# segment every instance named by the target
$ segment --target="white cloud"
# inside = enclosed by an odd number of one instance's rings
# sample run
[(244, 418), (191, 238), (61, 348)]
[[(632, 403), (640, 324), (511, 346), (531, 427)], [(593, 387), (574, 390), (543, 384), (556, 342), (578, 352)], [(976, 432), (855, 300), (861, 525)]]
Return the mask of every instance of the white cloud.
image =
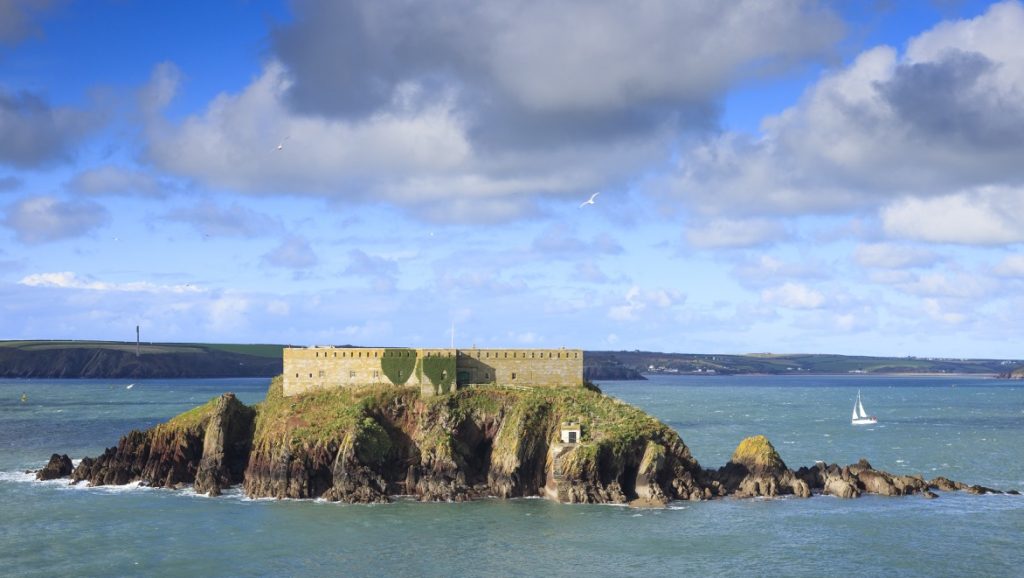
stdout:
[(1024, 189), (985, 188), (978, 190), (928, 199), (908, 198), (894, 203), (884, 208), (881, 213), (884, 229), (890, 236), (937, 243), (954, 243), (980, 245), (994, 245), (1024, 242), (1024, 220), (1018, 217), (1024, 213)]
[(48, 196), (36, 196), (22, 199), (9, 206), (1, 223), (13, 230), (20, 241), (27, 244), (38, 244), (82, 236), (106, 223), (109, 219), (109, 214), (105, 208), (91, 201), (64, 201)]
[(703, 249), (742, 248), (770, 244), (783, 240), (789, 235), (781, 223), (765, 219), (726, 219), (722, 218), (709, 221), (700, 225), (689, 228), (686, 233), (686, 238), (689, 244), (695, 247)]
[(23, 277), (18, 283), (25, 286), (51, 288), (84, 290), (104, 292), (131, 292), (154, 293), (200, 293), (204, 290), (191, 284), (179, 285), (161, 285), (143, 281), (122, 283), (114, 283), (96, 280), (89, 277), (81, 277), (73, 272), (50, 272), (33, 274)]
[(713, 216), (798, 215), (881, 210), (886, 232), (894, 237), (926, 241), (977, 244), (1003, 244), (1024, 241), (1024, 228), (1010, 219), (1020, 212), (1020, 183), (1024, 181), (1024, 141), (1019, 136), (1024, 130), (1024, 60), (1019, 49), (1020, 30), (1024, 30), (1024, 8), (1017, 2), (1003, 2), (973, 20), (947, 22), (910, 40), (905, 54), (885, 45), (864, 51), (848, 66), (828, 73), (807, 90), (796, 105), (762, 122), (763, 136), (753, 137), (728, 132), (695, 145), (682, 153), (677, 174), (665, 187), (670, 197), (688, 203), (694, 211)]
[(763, 290), (761, 294), (761, 299), (763, 303), (794, 309), (816, 309), (822, 307), (826, 301), (825, 297), (822, 293), (802, 284), (789, 282), (780, 286)]
[(263, 261), (268, 264), (279, 267), (295, 269), (307, 269), (316, 265), (318, 259), (307, 239), (296, 236), (290, 236), (282, 241), (280, 245), (263, 256)]
[(1024, 254), (1014, 254), (1006, 257), (996, 266), (994, 271), (998, 275), (1006, 277), (1024, 277)]
[(854, 250), (854, 260), (862, 267), (890, 269), (901, 269), (909, 267), (920, 267), (929, 266), (939, 261), (939, 256), (930, 250), (909, 246), (890, 243), (861, 244)]
[(635, 285), (629, 288), (624, 296), (624, 304), (612, 306), (608, 311), (608, 318), (618, 321), (634, 321), (640, 318), (640, 315), (650, 308), (666, 309), (685, 301), (685, 296), (677, 291), (663, 289), (645, 290)]
[(928, 298), (923, 301), (923, 308), (928, 317), (932, 319), (948, 325), (958, 325), (962, 324), (967, 320), (967, 316), (958, 312), (948, 310), (938, 299)]
[(161, 198), (176, 188), (173, 184), (158, 179), (149, 173), (139, 170), (107, 165), (86, 170), (79, 173), (68, 182), (67, 187), (74, 192), (90, 195), (110, 195), (137, 196), (155, 198)]
[(163, 219), (189, 224), (202, 234), (209, 237), (229, 237), (252, 238), (276, 233), (282, 229), (280, 221), (268, 215), (252, 210), (237, 202), (225, 207), (212, 202), (204, 200), (191, 207), (172, 209), (164, 215)]

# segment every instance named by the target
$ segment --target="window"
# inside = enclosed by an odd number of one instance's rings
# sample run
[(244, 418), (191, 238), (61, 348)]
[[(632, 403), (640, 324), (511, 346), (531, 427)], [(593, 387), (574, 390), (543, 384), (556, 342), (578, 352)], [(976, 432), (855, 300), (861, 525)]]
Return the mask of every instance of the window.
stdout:
[(374, 355), (375, 358), (378, 357), (378, 351), (377, 353), (375, 350)]
[(319, 370), (318, 373), (318, 377), (320, 378), (324, 378), (325, 376), (325, 371), (323, 370)]
[(299, 373), (296, 373), (295, 376), (297, 378), (299, 378)]
[(355, 378), (356, 376), (356, 372), (354, 371), (350, 371), (349, 374), (350, 379)]
[(311, 373), (309, 373), (309, 378), (312, 378), (313, 376), (313, 374)]
[(516, 374), (517, 373), (513, 372), (511, 374), (511, 379), (514, 380), (516, 379)]
[(568, 433), (568, 437), (569, 443), (573, 444), (577, 443), (577, 432), (575, 431), (569, 431)]
[(335, 357), (337, 357), (337, 352), (333, 352), (333, 357), (337, 358)]
[(373, 377), (374, 379), (378, 379), (379, 377), (379, 372), (377, 371), (373, 371)]
[(508, 352), (505, 352), (504, 354), (504, 358), (506, 358), (507, 360), (508, 356)]

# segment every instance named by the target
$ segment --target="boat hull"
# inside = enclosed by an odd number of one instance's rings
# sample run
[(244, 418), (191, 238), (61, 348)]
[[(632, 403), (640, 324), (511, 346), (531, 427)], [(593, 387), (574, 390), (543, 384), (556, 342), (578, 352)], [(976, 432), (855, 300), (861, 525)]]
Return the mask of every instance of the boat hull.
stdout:
[(851, 420), (851, 425), (871, 425), (877, 423), (877, 418), (860, 418)]

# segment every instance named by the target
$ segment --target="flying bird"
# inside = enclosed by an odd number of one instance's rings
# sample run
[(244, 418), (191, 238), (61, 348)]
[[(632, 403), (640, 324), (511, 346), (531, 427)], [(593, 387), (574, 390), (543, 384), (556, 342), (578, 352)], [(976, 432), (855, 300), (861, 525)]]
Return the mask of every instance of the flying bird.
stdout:
[(133, 383), (125, 387), (129, 390), (133, 388), (135, 384)]
[(281, 142), (277, 145), (276, 150), (279, 151), (283, 150), (284, 146), (284, 142), (288, 140), (289, 137), (286, 136)]
[(600, 194), (600, 192), (596, 192), (591, 195), (589, 199), (580, 204), (579, 208), (582, 208), (588, 205), (594, 205), (596, 197)]

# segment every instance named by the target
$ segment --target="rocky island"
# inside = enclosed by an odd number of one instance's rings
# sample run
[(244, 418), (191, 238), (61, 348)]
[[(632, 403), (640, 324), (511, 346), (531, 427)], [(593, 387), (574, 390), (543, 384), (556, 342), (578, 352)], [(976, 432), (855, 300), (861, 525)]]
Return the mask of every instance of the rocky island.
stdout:
[[(38, 476), (47, 479), (70, 475), (72, 483), (107, 485), (137, 482), (154, 487), (178, 488), (193, 484), (196, 492), (216, 495), (229, 486), (240, 485), (247, 497), (314, 498), (353, 503), (383, 503), (403, 494), (427, 501), (462, 501), (487, 497), (506, 498), (540, 496), (566, 503), (609, 503), (654, 506), (673, 500), (704, 500), (728, 496), (755, 497), (830, 495), (848, 499), (864, 494), (936, 496), (932, 489), (989, 493), (997, 490), (947, 480), (895, 475), (873, 469), (866, 460), (847, 466), (822, 464), (790, 470), (768, 440), (761, 435), (742, 440), (728, 464), (716, 470), (701, 468), (677, 432), (642, 411), (591, 388), (517, 388), (495, 385), (480, 385), (436, 395), (424, 395), (419, 387), (373, 386), (316, 390), (285, 396), (281, 377), (273, 379), (265, 400), (249, 408), (229, 393), (145, 431), (132, 431), (97, 458), (85, 458), (72, 470), (69, 458), (56, 454)], [(568, 422), (580, 436), (567, 442), (559, 436)]]

